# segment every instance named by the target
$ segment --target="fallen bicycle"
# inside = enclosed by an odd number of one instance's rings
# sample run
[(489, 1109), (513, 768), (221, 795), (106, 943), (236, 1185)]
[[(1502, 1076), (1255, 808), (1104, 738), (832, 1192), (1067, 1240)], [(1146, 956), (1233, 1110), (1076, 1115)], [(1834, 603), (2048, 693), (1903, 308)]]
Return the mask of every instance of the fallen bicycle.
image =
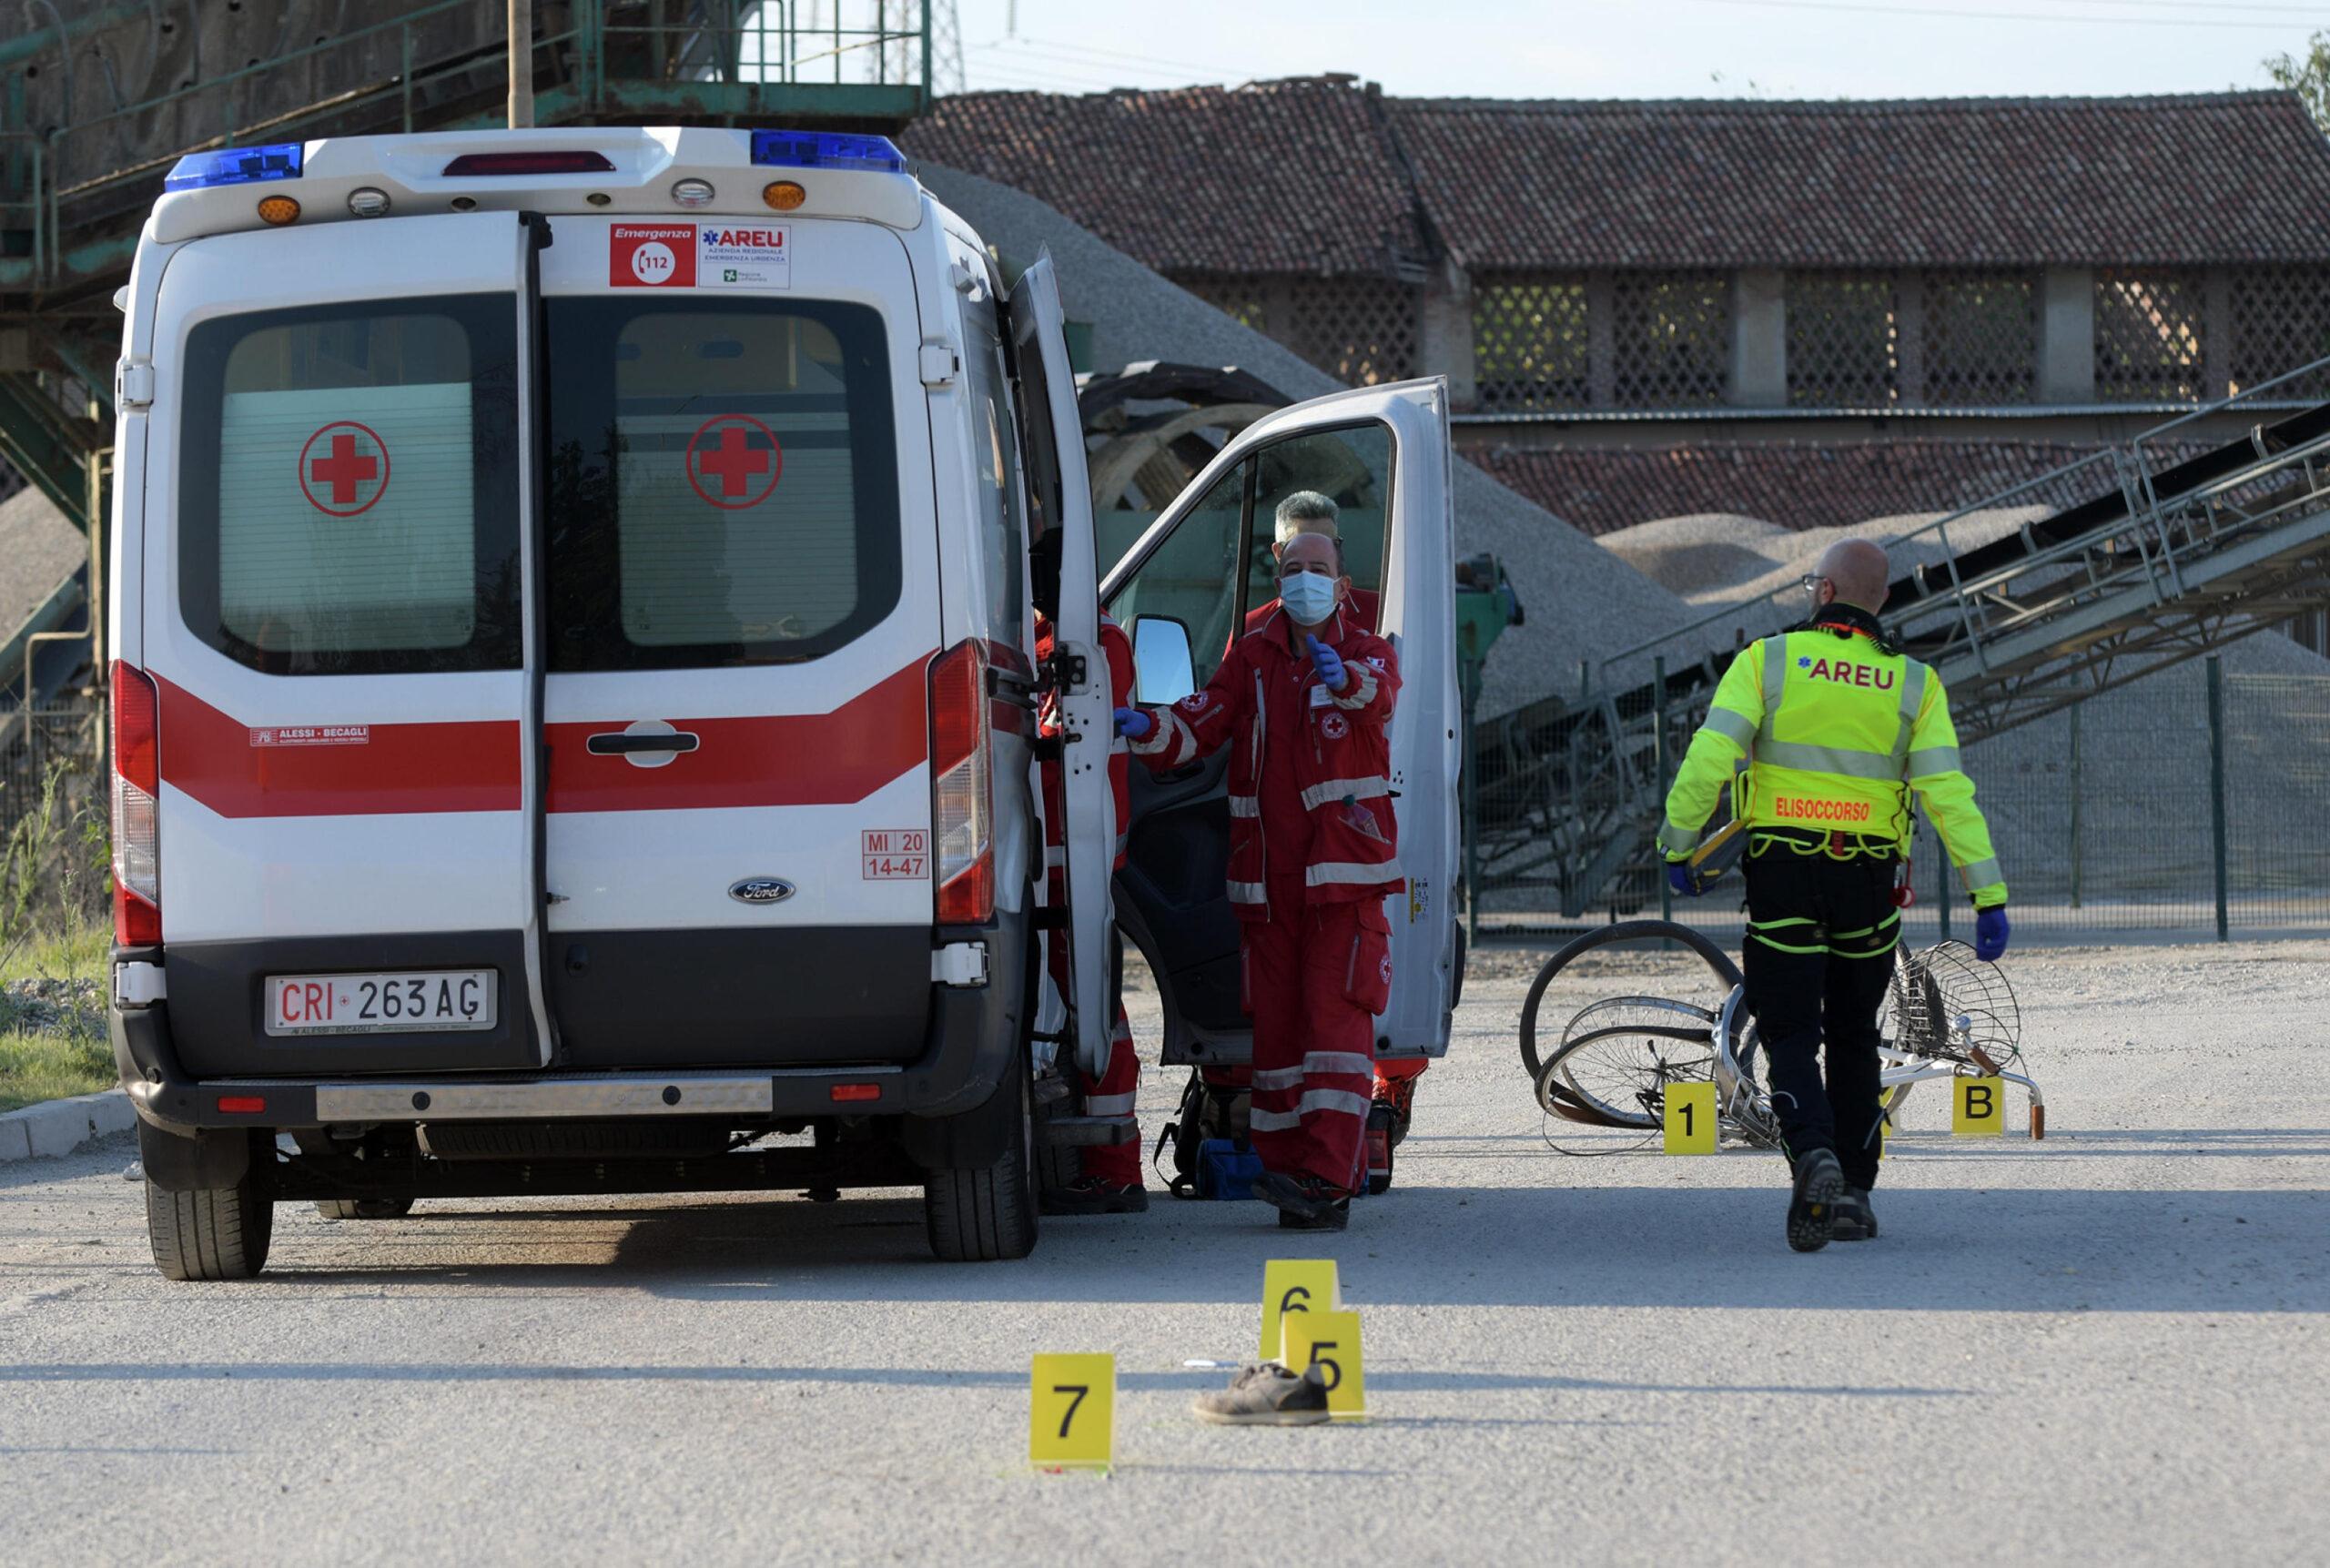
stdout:
[[(1522, 1014), (1519, 1046), (1540, 1106), (1547, 1114), (1547, 1142), (1559, 1152), (1577, 1155), (1635, 1152), (1660, 1139), (1668, 1085), (1711, 1080), (1716, 1086), (1719, 1132), (1737, 1142), (1768, 1148), (1779, 1147), (1778, 1124), (1760, 1077), (1758, 1043), (1739, 970), (1724, 950), (1697, 929), (1664, 920), (1637, 920), (1612, 924), (1572, 940), (1547, 961), (1532, 985)], [(2044, 1101), (2037, 1083), (2022, 1070), (2019, 1008), (2000, 967), (1977, 959), (1963, 943), (1945, 941), (1920, 952), (1899, 951), (1880, 1023), (1880, 1080), (1889, 1126), (1917, 1083), (1959, 1077), (1991, 1077), (2021, 1085), (2030, 1097), (2030, 1137), (2045, 1137)], [(1549, 989), (1565, 971), (1585, 972), (1623, 953), (1632, 967), (1673, 968), (1677, 952), (1697, 956), (1691, 979), (1706, 986), (1698, 1001), (1640, 993), (1607, 996), (1575, 1012), (1548, 1049), (1539, 1049), (1540, 1018)], [(1627, 1139), (1554, 1136), (1561, 1123), (1637, 1135)], [(1683, 990), (1663, 975), (1654, 982), (1662, 990)]]

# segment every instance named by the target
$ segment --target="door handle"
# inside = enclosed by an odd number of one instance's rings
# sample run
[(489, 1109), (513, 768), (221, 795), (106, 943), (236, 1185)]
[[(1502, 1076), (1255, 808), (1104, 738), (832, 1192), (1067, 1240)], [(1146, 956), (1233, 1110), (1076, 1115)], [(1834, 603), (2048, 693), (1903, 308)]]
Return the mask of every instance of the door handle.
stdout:
[(696, 733), (684, 732), (636, 733), (626, 732), (610, 732), (589, 735), (586, 744), (589, 753), (597, 755), (630, 755), (650, 754), (686, 754), (698, 749), (701, 741)]

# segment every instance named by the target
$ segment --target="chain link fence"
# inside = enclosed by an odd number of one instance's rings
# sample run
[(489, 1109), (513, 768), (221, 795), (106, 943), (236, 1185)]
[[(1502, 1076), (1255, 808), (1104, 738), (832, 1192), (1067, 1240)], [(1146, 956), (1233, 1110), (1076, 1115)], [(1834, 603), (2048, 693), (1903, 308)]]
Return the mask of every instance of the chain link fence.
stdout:
[(28, 929), (62, 930), (104, 916), (110, 895), (105, 770), (106, 714), (101, 698), (86, 695), (65, 698), (47, 707), (0, 709), (0, 942)]
[[(2330, 676), (2224, 673), (2213, 659), (2194, 662), (1966, 748), (1966, 764), (2006, 874), (2016, 934), (2064, 941), (2330, 935)], [(1554, 862), (1509, 857), (1518, 874), (1484, 879), (1478, 900), (1481, 934), (1538, 932), (1660, 914), (1662, 877), (1656, 866), (1641, 863), (1611, 878), (1589, 912), (1565, 921)], [(1912, 881), (1918, 899), (1905, 916), (1905, 936), (1916, 945), (1972, 933), (1966, 896), (1930, 825), (1920, 824), (1912, 845)], [(1672, 899), (1673, 916), (1736, 946), (1743, 922), (1738, 878), (1728, 875), (1702, 900)], [(1486, 820), (1512, 820), (1525, 803), (1498, 798), (1491, 784), (1478, 812)]]

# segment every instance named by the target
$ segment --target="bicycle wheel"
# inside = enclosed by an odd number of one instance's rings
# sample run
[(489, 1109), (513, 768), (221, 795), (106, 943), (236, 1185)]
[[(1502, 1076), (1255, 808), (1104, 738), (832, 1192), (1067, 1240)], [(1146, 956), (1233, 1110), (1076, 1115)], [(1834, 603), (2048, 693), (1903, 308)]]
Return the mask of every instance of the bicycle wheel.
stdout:
[[(1740, 971), (1720, 946), (1695, 929), (1666, 921), (1646, 919), (1614, 923), (1575, 938), (1554, 954), (1538, 973), (1527, 995), (1520, 1024), (1518, 1048), (1534, 1089), (1544, 1077), (1545, 1063), (1565, 1041), (1555, 1041), (1541, 1054), (1537, 1041), (1538, 1017), (1549, 989), (1565, 970), (1576, 971), (1589, 955), (1599, 954), (1624, 963), (1627, 991), (1640, 990), (1644, 967), (1677, 969), (1675, 987), (1705, 998), (1712, 1010), (1741, 982)], [(1671, 942), (1686, 951), (1681, 954), (1661, 948)], [(1582, 976), (1573, 971), (1573, 983)], [(1701, 962), (1690, 964), (1692, 954)]]
[(1539, 1102), (1549, 1112), (1607, 1127), (1648, 1129), (1663, 1126), (1664, 1093), (1670, 1083), (1709, 1080), (1715, 1062), (1713, 1037), (1719, 1016), (1715, 1011), (1660, 997), (1626, 996), (1592, 1004), (1574, 1017), (1539, 1078)]

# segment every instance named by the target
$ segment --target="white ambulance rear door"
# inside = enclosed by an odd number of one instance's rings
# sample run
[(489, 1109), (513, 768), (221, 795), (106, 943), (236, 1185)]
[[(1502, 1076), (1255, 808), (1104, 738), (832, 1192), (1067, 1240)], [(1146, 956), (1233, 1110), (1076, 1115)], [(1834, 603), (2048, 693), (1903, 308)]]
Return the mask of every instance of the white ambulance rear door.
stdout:
[(1114, 925), (1111, 882), (1118, 833), (1109, 765), (1114, 734), (1109, 673), (1099, 639), (1099, 608), (1090, 485), (1055, 270), (1047, 252), (1025, 271), (1010, 294), (1010, 317), (1024, 415), (1030, 428), (1029, 481), (1049, 522), (1061, 531), (1054, 673), (1063, 725), (1062, 772), (1068, 824), (1064, 835), (1071, 936), (1073, 1029), (1077, 1058), (1086, 1073), (1096, 1078), (1105, 1070), (1112, 1039), (1109, 956)]
[[(538, 904), (528, 804), (537, 787), (525, 732), (521, 298), (528, 238), (517, 215), (477, 213), (242, 232), (194, 239), (169, 253), (157, 295), (141, 561), (142, 663), (159, 690), (161, 901), (179, 1052), (192, 1071), (516, 1068), (548, 1059), (532, 970)], [(471, 1009), (422, 1030), (408, 1017), (279, 1017), (266, 1012), (280, 975), (491, 976)]]

